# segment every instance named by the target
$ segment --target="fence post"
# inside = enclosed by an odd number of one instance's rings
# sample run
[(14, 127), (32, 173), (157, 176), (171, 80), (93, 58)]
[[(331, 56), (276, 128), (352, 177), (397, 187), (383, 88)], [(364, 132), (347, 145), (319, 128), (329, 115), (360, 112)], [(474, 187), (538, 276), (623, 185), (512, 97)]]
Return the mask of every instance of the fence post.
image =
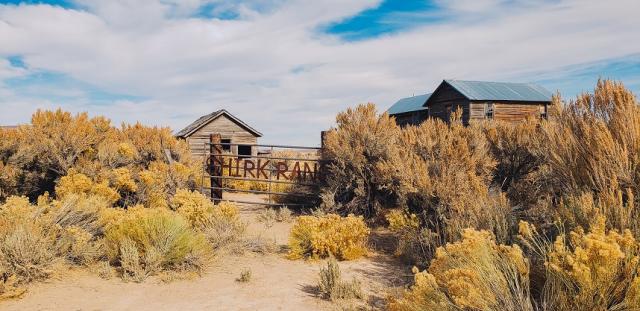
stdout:
[(215, 178), (218, 176), (222, 176), (223, 172), (222, 168), (222, 164), (224, 160), (222, 156), (221, 135), (216, 133), (210, 135), (210, 151), (209, 170), (211, 189), (211, 198), (214, 204), (218, 204), (222, 198), (222, 187), (223, 183), (221, 178)]

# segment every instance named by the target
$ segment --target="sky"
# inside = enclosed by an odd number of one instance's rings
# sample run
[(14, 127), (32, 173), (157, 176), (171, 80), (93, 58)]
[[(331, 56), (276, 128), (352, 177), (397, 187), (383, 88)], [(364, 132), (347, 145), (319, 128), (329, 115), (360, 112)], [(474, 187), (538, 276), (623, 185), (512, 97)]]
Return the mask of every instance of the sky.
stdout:
[(640, 1), (636, 0), (300, 0), (46, 0), (38, 1), (0, 0), (0, 126), (27, 123), (35, 109), (58, 109), (107, 116), (116, 124), (139, 121), (148, 125), (170, 126), (176, 132), (200, 116), (224, 108), (263, 133), (262, 143), (319, 145), (320, 131), (333, 126), (336, 113), (361, 103), (374, 102), (382, 112), (400, 98), (432, 92), (443, 79), (479, 80), (538, 83), (568, 99), (593, 88), (599, 77), (619, 80), (640, 95)]

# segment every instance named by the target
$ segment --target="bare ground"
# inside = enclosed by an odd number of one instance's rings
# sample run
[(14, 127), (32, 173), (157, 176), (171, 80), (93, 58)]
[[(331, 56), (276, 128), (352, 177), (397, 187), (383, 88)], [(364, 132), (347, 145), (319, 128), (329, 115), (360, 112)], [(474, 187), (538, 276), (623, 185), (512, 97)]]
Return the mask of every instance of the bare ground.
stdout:
[[(409, 268), (400, 264), (394, 257), (373, 251), (366, 259), (339, 263), (345, 279), (356, 277), (361, 281), (367, 298), (363, 301), (356, 301), (335, 303), (318, 298), (315, 291), (319, 268), (324, 262), (317, 261), (287, 260), (282, 252), (266, 255), (250, 253), (219, 256), (201, 277), (164, 282), (157, 278), (151, 278), (142, 283), (127, 283), (118, 278), (103, 279), (85, 269), (70, 269), (47, 281), (30, 285), (29, 290), (22, 299), (0, 302), (0, 310), (337, 310), (350, 305), (359, 305), (369, 309), (382, 309), (388, 292), (406, 285), (411, 279)], [(269, 228), (255, 219), (263, 206), (258, 205), (241, 205), (241, 216), (249, 225), (248, 236), (260, 235), (264, 238), (273, 239), (284, 251), (291, 223), (276, 223)], [(236, 281), (243, 269), (251, 269), (252, 275), (250, 282), (242, 283)], [(240, 196), (242, 200), (262, 200), (260, 196), (240, 195), (231, 196)], [(385, 245), (372, 245), (377, 249), (384, 249)]]

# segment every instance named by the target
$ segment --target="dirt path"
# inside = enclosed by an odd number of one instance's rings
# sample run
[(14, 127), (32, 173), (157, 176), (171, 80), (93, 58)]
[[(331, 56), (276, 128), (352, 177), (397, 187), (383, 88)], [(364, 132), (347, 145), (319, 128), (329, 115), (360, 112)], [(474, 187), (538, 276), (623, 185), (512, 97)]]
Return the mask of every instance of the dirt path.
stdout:
[[(243, 255), (231, 255), (218, 258), (203, 276), (187, 280), (180, 280), (164, 283), (156, 278), (151, 278), (142, 283), (126, 283), (117, 278), (105, 280), (83, 269), (73, 270), (49, 281), (31, 285), (28, 292), (22, 299), (0, 302), (0, 310), (334, 310), (340, 308), (336, 304), (317, 298), (314, 292), (321, 262), (290, 261), (280, 253), (265, 255), (247, 253)], [(407, 267), (400, 266), (394, 259), (384, 255), (374, 254), (366, 259), (340, 263), (344, 278), (356, 277), (362, 281), (364, 290), (368, 297), (366, 304), (375, 309), (381, 308), (387, 287), (405, 284), (408, 278)], [(268, 228), (262, 223), (256, 221), (256, 216), (263, 207), (256, 205), (243, 205), (241, 209), (241, 217), (249, 223), (248, 234), (274, 239), (278, 245), (285, 245), (291, 223), (276, 223)], [(235, 281), (243, 269), (251, 268), (252, 278), (247, 284)], [(260, 200), (256, 197), (246, 197), (242, 199)]]

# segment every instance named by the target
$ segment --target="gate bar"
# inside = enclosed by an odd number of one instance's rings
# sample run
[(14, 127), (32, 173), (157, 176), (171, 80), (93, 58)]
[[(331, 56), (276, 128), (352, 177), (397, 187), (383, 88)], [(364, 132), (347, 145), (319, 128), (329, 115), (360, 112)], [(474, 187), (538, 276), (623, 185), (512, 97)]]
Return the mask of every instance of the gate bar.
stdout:
[(225, 187), (204, 187), (205, 189), (220, 190), (225, 190), (233, 192), (240, 192), (247, 193), (264, 194), (283, 195), (304, 196), (315, 196), (317, 195), (313, 193), (299, 192), (274, 192), (270, 191), (252, 190), (241, 190)]

